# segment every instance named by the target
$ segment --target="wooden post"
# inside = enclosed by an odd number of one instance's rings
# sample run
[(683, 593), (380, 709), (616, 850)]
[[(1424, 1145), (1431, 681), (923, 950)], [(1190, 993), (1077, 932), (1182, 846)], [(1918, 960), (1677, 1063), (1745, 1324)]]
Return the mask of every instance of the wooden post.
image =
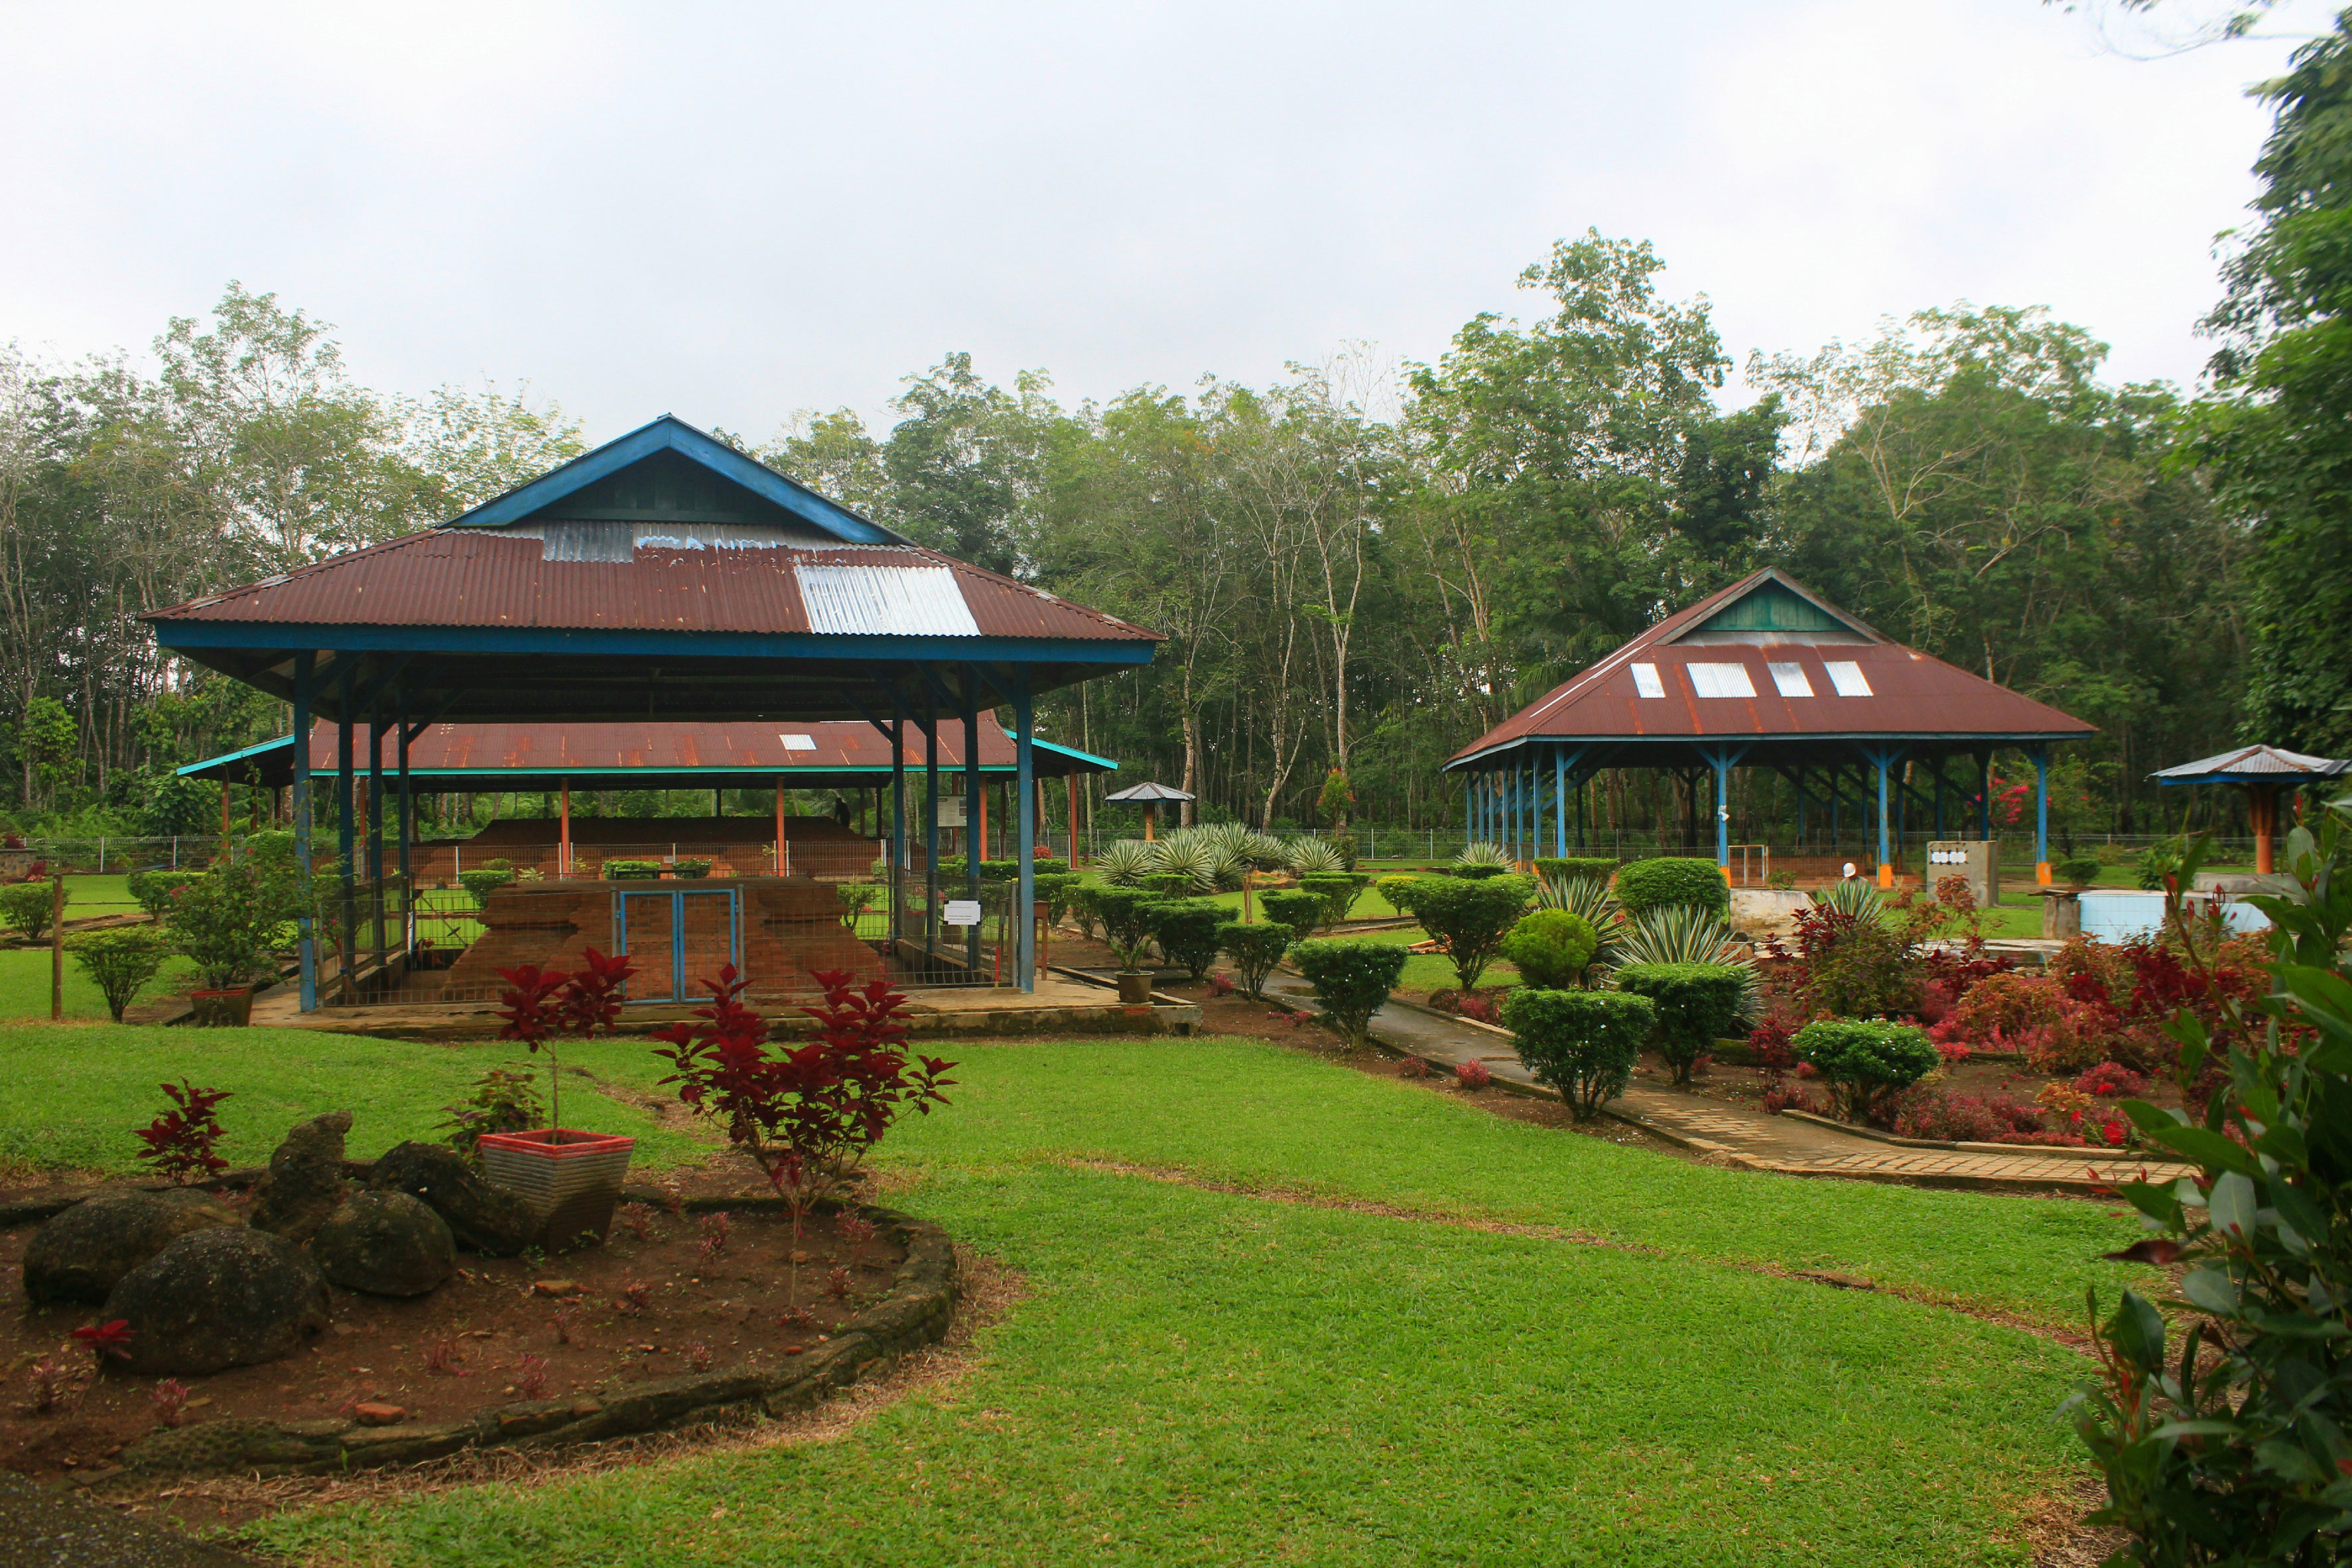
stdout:
[(568, 776), (560, 781), (561, 795), (559, 855), (559, 878), (569, 877), (572, 868), (571, 823), (571, 805)]
[(988, 817), (988, 798), (992, 790), (982, 790), (976, 796), (978, 803), (978, 824), (975, 842), (979, 847), (972, 853), (972, 862), (975, 866), (988, 858), (987, 852), (989, 840)]
[(2249, 788), (2250, 824), (2254, 840), (2256, 874), (2268, 876), (2273, 873), (2277, 794), (2274, 785), (2255, 784)]
[(63, 914), (65, 900), (63, 874), (60, 870), (53, 875), (51, 934), (52, 976), (52, 1020), (58, 1021), (63, 1017), (63, 979), (64, 970)]
[(1146, 842), (1155, 841), (1156, 802), (1147, 801), (1143, 803), (1145, 815), (1144, 826)]
[(788, 856), (786, 848), (785, 796), (784, 775), (779, 774), (775, 785), (774, 799), (775, 874), (781, 877), (787, 874)]
[(229, 857), (232, 834), (231, 806), (228, 783), (225, 778), (220, 784), (221, 797), (221, 857), (225, 861)]
[(1066, 774), (1066, 811), (1070, 850), (1068, 864), (1075, 870), (1082, 862), (1079, 849), (1077, 796), (1077, 776), (1074, 771)]

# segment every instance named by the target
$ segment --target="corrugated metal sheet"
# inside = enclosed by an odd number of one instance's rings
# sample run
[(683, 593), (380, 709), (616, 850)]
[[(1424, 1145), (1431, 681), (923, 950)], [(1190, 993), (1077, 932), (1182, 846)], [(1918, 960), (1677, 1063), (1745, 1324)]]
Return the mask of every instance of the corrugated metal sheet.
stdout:
[(2169, 783), (2227, 782), (2235, 779), (2284, 779), (2341, 776), (2352, 769), (2352, 761), (2336, 760), (2294, 752), (2264, 744), (2241, 748), (2157, 772), (2148, 776)]
[[(2076, 738), (2095, 732), (2093, 725), (1868, 630), (1874, 641), (1816, 647), (1804, 643), (1743, 645), (1675, 640), (1750, 591), (1770, 582), (1815, 597), (1776, 571), (1753, 575), (1665, 619), (1454, 754), (1455, 763), (1526, 738), (1638, 741), (1750, 741), (1814, 737), (1934, 739), (1939, 737)], [(1687, 666), (1742, 664), (1756, 696), (1741, 698), (1702, 697)], [(1869, 696), (1838, 696), (1824, 658), (1855, 664), (1869, 689)], [(1813, 695), (1783, 695), (1798, 683), (1772, 679), (1769, 666), (1795, 664)], [(1643, 697), (1632, 666), (1637, 661), (1655, 668), (1663, 696)], [(1728, 684), (1717, 676), (1706, 682), (1715, 690)]]
[(980, 630), (950, 570), (945, 567), (800, 564), (795, 565), (795, 575), (811, 629), (820, 634), (978, 637)]
[[(552, 558), (541, 522), (519, 529), (438, 528), (337, 556), (270, 581), (150, 614), (146, 619), (276, 624), (639, 629), (774, 634), (903, 635), (901, 626), (956, 626), (951, 635), (1124, 641), (1160, 640), (1160, 635), (926, 549), (907, 546), (696, 545), (685, 548), (634, 542), (680, 524), (619, 524), (635, 530), (626, 559), (617, 559), (616, 537), (588, 531), (608, 525), (569, 523)], [(881, 585), (862, 604), (845, 597), (821, 628), (814, 625), (799, 581), (803, 567), (859, 568), (870, 584), (887, 584), (888, 573), (908, 574), (913, 585), (896, 596)], [(950, 594), (963, 604), (964, 616), (952, 618)]]

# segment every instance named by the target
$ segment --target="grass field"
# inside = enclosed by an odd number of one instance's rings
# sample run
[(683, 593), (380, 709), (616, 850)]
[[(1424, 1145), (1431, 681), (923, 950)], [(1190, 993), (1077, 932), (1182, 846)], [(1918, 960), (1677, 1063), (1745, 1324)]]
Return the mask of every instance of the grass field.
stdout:
[[(1443, 1095), (1252, 1041), (959, 1045), (953, 1106), (896, 1133), (879, 1159), (915, 1183), (893, 1197), (1022, 1273), (1029, 1296), (981, 1338), (976, 1366), (824, 1443), (694, 1458), (520, 1489), (487, 1487), (278, 1521), (263, 1529), (274, 1544), (336, 1562), (485, 1565), (1111, 1563), (2025, 1563), (2020, 1512), (2071, 1489), (2082, 1472), (2055, 1409), (2086, 1363), (2032, 1332), (1883, 1291), (1835, 1290), (1769, 1270), (1821, 1268), (1990, 1311), (2069, 1323), (2090, 1280), (2112, 1289), (2138, 1273), (2094, 1261), (2134, 1230), (2095, 1205), (1753, 1176), (1496, 1118)], [(1465, 1228), (1460, 1219), (1556, 1227), (1613, 1245)], [(1135, 1173), (1136, 1166), (1245, 1189), (1214, 1190)], [(1357, 1208), (1267, 1201), (1275, 1188)]]

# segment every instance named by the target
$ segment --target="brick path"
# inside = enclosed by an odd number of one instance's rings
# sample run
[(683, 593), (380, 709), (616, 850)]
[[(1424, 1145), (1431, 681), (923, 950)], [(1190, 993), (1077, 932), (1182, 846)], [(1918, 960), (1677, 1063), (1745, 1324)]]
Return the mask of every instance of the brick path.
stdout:
[[(2031, 1149), (1987, 1152), (1979, 1149), (1916, 1148), (1884, 1142), (1816, 1123), (1783, 1118), (1638, 1079), (1605, 1108), (1607, 1113), (1691, 1150), (1741, 1168), (1797, 1176), (1827, 1177), (1969, 1190), (2091, 1196), (2111, 1183), (2141, 1177), (2166, 1181), (2189, 1173), (2182, 1166), (2126, 1158), (2107, 1159), (2091, 1151)], [(1450, 1068), (1473, 1057), (1484, 1061), (1497, 1082), (1516, 1092), (1557, 1099), (1518, 1063), (1508, 1033), (1394, 1002), (1373, 1017), (1370, 1033), (1380, 1044)], [(1278, 975), (1266, 987), (1297, 1005), (1311, 1006), (1311, 989), (1295, 976)]]

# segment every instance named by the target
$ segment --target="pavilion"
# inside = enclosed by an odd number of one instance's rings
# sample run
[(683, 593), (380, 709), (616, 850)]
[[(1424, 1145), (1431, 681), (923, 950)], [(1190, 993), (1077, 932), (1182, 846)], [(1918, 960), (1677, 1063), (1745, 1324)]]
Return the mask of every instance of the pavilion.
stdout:
[[(1801, 815), (1808, 801), (1834, 810), (1850, 787), (1868, 804), (1874, 774), (1879, 884), (1892, 886), (1896, 842), (1892, 824), (1906, 798), (1931, 811), (1941, 832), (1947, 768), (1955, 757), (1972, 761), (1980, 837), (1991, 837), (1990, 768), (1996, 749), (2022, 749), (2037, 771), (2036, 879), (2048, 886), (2048, 748), (2095, 732), (2084, 721), (1890, 639), (1776, 569), (1763, 569), (1664, 619), (1454, 754), (1444, 766), (1467, 776), (1465, 816), (1468, 834), (1536, 853), (1543, 838), (1547, 772), (1554, 854), (1583, 842), (1582, 784), (1603, 768), (1708, 769), (1715, 776), (1717, 861), (1730, 875), (1728, 776), (1735, 766), (1769, 767), (1797, 789)], [(1904, 777), (1904, 763), (1925, 764), (1932, 790), (1926, 795)]]
[(2281, 794), (2339, 778), (2352, 771), (2352, 761), (2327, 759), (2261, 744), (2242, 747), (2150, 773), (2161, 787), (2221, 784), (2243, 789), (2248, 798), (2250, 826), (2254, 839), (2256, 876), (2273, 875), (2278, 798)]
[[(289, 701), (297, 736), (322, 719), (336, 726), (335, 814), (341, 853), (343, 928), (355, 929), (356, 867), (383, 886), (383, 813), (355, 843), (357, 761), (365, 759), (371, 796), (395, 799), (402, 882), (414, 834), (412, 744), (434, 723), (569, 725), (631, 721), (790, 726), (822, 721), (864, 722), (890, 743), (892, 865), (909, 865), (906, 778), (908, 730), (937, 738), (942, 720), (961, 720), (968, 754), (976, 748), (982, 708), (1013, 710), (1019, 910), (1033, 907), (1036, 816), (1034, 706), (1038, 694), (1151, 660), (1159, 635), (913, 543), (667, 415), (446, 523), (142, 616), (164, 648)], [(291, 797), (298, 859), (311, 865), (314, 787), (310, 747), (292, 747)], [(1035, 928), (1015, 921), (1011, 982), (1024, 992), (1035, 986)], [(301, 948), (301, 1006), (317, 1007), (317, 945), (306, 927)], [(982, 774), (966, 771), (967, 816), (977, 816)], [(386, 796), (383, 739), (394, 739), (394, 795)]]

